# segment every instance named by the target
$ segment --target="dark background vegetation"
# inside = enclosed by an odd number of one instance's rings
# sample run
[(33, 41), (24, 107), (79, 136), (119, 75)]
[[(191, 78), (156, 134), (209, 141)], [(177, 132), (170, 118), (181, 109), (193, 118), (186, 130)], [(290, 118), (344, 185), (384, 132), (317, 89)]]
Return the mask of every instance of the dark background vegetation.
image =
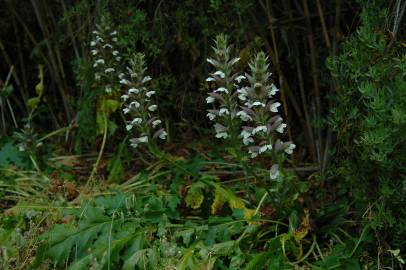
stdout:
[[(169, 129), (170, 142), (167, 147), (174, 153), (192, 143), (205, 152), (205, 142), (212, 141), (211, 128), (207, 120), (205, 99), (208, 87), (205, 82), (209, 69), (206, 59), (212, 52), (213, 38), (221, 32), (228, 35), (244, 67), (253, 53), (262, 50), (269, 54), (274, 79), (281, 90), (279, 95), (288, 127), (288, 136), (297, 146), (291, 165), (300, 177), (309, 183), (309, 190), (302, 196), (307, 207), (318, 213), (314, 217), (314, 230), (343, 226), (351, 234), (358, 235), (366, 226), (371, 230), (364, 248), (371, 258), (387, 255), (387, 261), (397, 261), (391, 250), (405, 252), (406, 226), (405, 202), (406, 180), (405, 126), (406, 104), (405, 24), (402, 18), (405, 1), (279, 0), (136, 1), (38, 0), (27, 1), (0, 0), (0, 88), (13, 66), (9, 82), (13, 87), (11, 94), (1, 96), (1, 132), (0, 147), (10, 141), (18, 143), (12, 133), (20, 130), (29, 117), (28, 101), (37, 95), (35, 88), (39, 82), (38, 65), (44, 65), (44, 95), (36, 112), (29, 118), (33, 128), (40, 136), (70, 126), (69, 138), (55, 138), (48, 151), (60, 154), (83, 154), (97, 152), (102, 137), (96, 133), (96, 100), (92, 93), (92, 85), (85, 83), (93, 75), (87, 73), (85, 67), (89, 57), (90, 33), (103, 15), (108, 14), (121, 36), (119, 44), (126, 49), (125, 56), (137, 51), (145, 53), (149, 72), (154, 79), (153, 87), (159, 90), (160, 113), (164, 116)], [(122, 126), (118, 128), (107, 144), (106, 152), (112, 155), (125, 136)], [(17, 121), (15, 126), (5, 100), (7, 96)]]

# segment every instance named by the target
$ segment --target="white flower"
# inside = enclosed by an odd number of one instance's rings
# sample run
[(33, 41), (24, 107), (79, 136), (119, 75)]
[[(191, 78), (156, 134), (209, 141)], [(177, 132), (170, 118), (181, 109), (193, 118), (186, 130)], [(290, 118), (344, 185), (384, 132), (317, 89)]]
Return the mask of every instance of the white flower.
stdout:
[(93, 66), (93, 67), (97, 67), (97, 66), (105, 63), (106, 62), (102, 59), (97, 59), (99, 60), (96, 60)]
[(132, 124), (134, 125), (138, 125), (142, 123), (142, 119), (138, 117), (136, 118), (134, 118), (131, 123)]
[(111, 93), (112, 92), (112, 88), (109, 86), (108, 85), (105, 89), (106, 94), (107, 93)]
[(228, 134), (227, 132), (220, 132), (215, 135), (217, 137), (215, 138), (220, 138), (227, 139), (229, 135)]
[(238, 98), (242, 101), (248, 100), (246, 99), (248, 98), (244, 95), (240, 94), (239, 96), (238, 94)]
[(259, 126), (255, 128), (254, 128), (252, 132), (253, 136), (254, 135), (260, 132), (265, 132), (267, 131), (267, 127), (265, 126)]
[(124, 114), (126, 114), (130, 112), (130, 109), (128, 108), (124, 108), (123, 111)]
[(91, 50), (91, 54), (94, 55), (95, 55), (99, 52), (96, 50)]
[(148, 108), (149, 111), (155, 111), (156, 110), (158, 106), (156, 105), (150, 105)]
[(272, 144), (268, 144), (261, 146), (259, 150), (259, 154), (263, 153), (269, 150), (272, 150)]
[(103, 45), (103, 48), (108, 48), (112, 49), (114, 47), (112, 45), (107, 43), (108, 44)]
[(212, 59), (208, 58), (207, 57), (206, 61), (213, 65), (214, 65), (214, 63)]
[(290, 143), (288, 147), (284, 150), (287, 154), (292, 154), (294, 149), (296, 148), (296, 145), (292, 143)]
[(147, 143), (148, 141), (148, 136), (141, 136), (143, 137), (139, 137), (138, 140), (140, 143)]
[(156, 93), (154, 92), (156, 91), (148, 91), (146, 94), (147, 97), (149, 98)]
[(229, 110), (226, 108), (221, 108), (219, 111), (219, 116), (226, 115), (230, 114), (229, 113)]
[(120, 80), (120, 84), (130, 85), (132, 83), (126, 79), (125, 80), (124, 78)]
[(159, 119), (154, 121), (153, 120), (152, 125), (154, 128), (160, 124), (161, 124), (161, 119), (160, 121)]
[(270, 111), (273, 112), (278, 112), (278, 108), (281, 104), (278, 102), (274, 102), (276, 103), (271, 104)]
[(135, 88), (130, 88), (128, 91), (129, 94), (137, 94), (141, 91), (139, 89)]
[(124, 73), (120, 73), (118, 76), (119, 79), (123, 79), (125, 75)]
[(274, 180), (278, 178), (280, 174), (279, 169), (279, 165), (276, 164), (272, 166), (270, 170), (270, 179)]
[(241, 75), (237, 77), (236, 76), (235, 81), (237, 81), (237, 83), (239, 83), (243, 80), (247, 78), (246, 77), (242, 75)]
[(214, 114), (209, 112), (209, 113), (206, 114), (206, 115), (212, 122), (216, 117), (216, 115)]
[(96, 35), (100, 34), (99, 33), (98, 31), (94, 30), (91, 32)]
[(96, 42), (104, 42), (104, 41), (101, 37), (97, 36), (96, 37)]
[(219, 93), (224, 92), (227, 94), (229, 93), (228, 89), (227, 89), (223, 87), (220, 87), (213, 92), (221, 92)]
[(239, 93), (238, 98), (242, 101), (248, 100), (247, 99), (246, 95), (248, 95), (248, 93), (245, 87), (241, 88), (236, 91)]
[(115, 71), (115, 69), (113, 68), (107, 68), (106, 70), (105, 68), (105, 73), (110, 73)]
[(211, 77), (210, 77), (206, 78), (207, 83), (208, 82), (213, 81), (215, 81), (215, 79)]
[(254, 143), (254, 139), (252, 137), (248, 136), (246, 137), (244, 137), (243, 140), (244, 145), (249, 145), (250, 143)]
[(242, 121), (249, 121), (253, 119), (244, 111), (240, 111), (235, 115), (239, 116)]
[(90, 46), (96, 46), (96, 42), (95, 41), (91, 41)]
[(123, 95), (120, 97), (124, 100), (122, 101), (125, 101), (130, 97), (127, 95)]
[(209, 105), (209, 103), (213, 103), (215, 100), (215, 98), (211, 96), (210, 96), (206, 98), (206, 101)]
[(113, 56), (116, 56), (120, 53), (116, 50), (114, 50), (112, 53)]
[(127, 124), (126, 126), (126, 130), (129, 131), (133, 128), (133, 125), (131, 124)]
[(117, 42), (117, 38), (115, 37), (113, 37), (112, 40), (113, 42)]
[(251, 106), (251, 107), (260, 106), (264, 107), (267, 106), (263, 103), (258, 101), (256, 101), (252, 103)]
[(101, 79), (101, 75), (99, 73), (95, 73), (95, 80), (99, 81)]
[(287, 124), (283, 123), (281, 123), (276, 130), (277, 132), (282, 133), (283, 133), (284, 130), (287, 126)]
[(258, 152), (254, 151), (250, 149), (249, 149), (248, 153), (251, 154), (251, 158), (254, 158), (258, 156)]
[(274, 84), (272, 84), (271, 89), (268, 93), (268, 96), (271, 97), (276, 94), (279, 90)]
[(224, 72), (220, 71), (217, 71), (213, 74), (219, 76), (221, 78), (225, 78), (225, 76)]
[(162, 134), (159, 135), (159, 138), (164, 140), (165, 138), (166, 140), (167, 133), (168, 132), (164, 131), (160, 133)]
[(151, 80), (151, 77), (149, 76), (147, 76), (143, 78), (142, 83), (143, 83), (147, 82)]
[(140, 107), (140, 103), (136, 101), (132, 101), (130, 104), (130, 108), (131, 107), (139, 108)]
[(112, 36), (117, 34), (117, 31), (114, 31), (109, 34)]
[(252, 135), (249, 131), (245, 130), (243, 130), (240, 135), (242, 138), (247, 138), (251, 136)]
[(116, 61), (120, 61), (121, 59), (120, 55), (119, 57), (118, 55), (115, 59)]

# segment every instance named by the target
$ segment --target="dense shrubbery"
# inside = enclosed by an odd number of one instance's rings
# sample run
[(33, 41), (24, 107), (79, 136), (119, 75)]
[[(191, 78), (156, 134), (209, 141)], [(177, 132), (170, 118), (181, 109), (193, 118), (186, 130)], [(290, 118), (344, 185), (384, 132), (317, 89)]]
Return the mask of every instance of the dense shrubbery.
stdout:
[[(0, 64), (0, 71), (7, 70), (0, 83), (1, 128), (4, 136), (0, 138), (0, 269), (317, 269), (403, 269), (405, 256), (406, 214), (404, 209), (406, 188), (406, 138), (406, 63), (405, 44), (397, 40), (405, 30), (400, 23), (405, 5), (400, 1), (356, 1), (295, 2), (291, 1), (168, 1), (139, 1), (129, 5), (124, 1), (84, 1), (52, 3), (32, 1), (33, 10), (21, 9), (21, 1), (7, 1), (9, 11), (0, 21), (5, 33), (16, 31), (16, 46), (11, 46), (0, 32), (0, 48), (6, 61)], [(347, 19), (359, 14), (355, 30)], [(348, 26), (349, 36), (343, 40), (342, 26)], [(359, 2), (363, 12), (356, 14)]]

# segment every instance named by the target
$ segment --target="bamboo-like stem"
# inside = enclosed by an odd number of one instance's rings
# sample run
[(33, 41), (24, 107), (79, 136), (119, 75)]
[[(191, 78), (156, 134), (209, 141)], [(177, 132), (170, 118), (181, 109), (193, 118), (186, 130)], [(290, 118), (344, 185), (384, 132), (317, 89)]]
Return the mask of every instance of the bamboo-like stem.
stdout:
[(50, 72), (54, 80), (58, 86), (58, 90), (62, 98), (62, 103), (64, 107), (67, 120), (67, 122), (71, 122), (70, 111), (67, 101), (68, 96), (65, 91), (64, 83), (61, 79), (61, 74), (59, 74), (60, 70), (58, 70), (58, 61), (54, 54), (53, 48), (50, 41), (50, 35), (43, 19), (41, 11), (38, 0), (31, 0), (31, 1), (38, 23), (43, 34), (45, 43), (48, 49), (47, 51), (48, 55), (51, 65), (49, 66)]
[(331, 51), (331, 44), (327, 29), (323, 12), (321, 5), (320, 0), (316, 0), (317, 7), (320, 19), (321, 24), (324, 37), (326, 45), (329, 51)]
[[(311, 70), (313, 82), (315, 93), (315, 105), (316, 103), (315, 113), (316, 119), (320, 119), (321, 115), (321, 103), (320, 90), (318, 73), (317, 62), (317, 56), (314, 43), (314, 37), (311, 23), (310, 18), (308, 5), (307, 0), (302, 0), (305, 15), (306, 19), (307, 35), (308, 43), (310, 51), (310, 58)], [(317, 138), (318, 154), (317, 156), (319, 164), (321, 164), (323, 150), (321, 146), (322, 146), (322, 133), (320, 128), (318, 126), (317, 131)]]

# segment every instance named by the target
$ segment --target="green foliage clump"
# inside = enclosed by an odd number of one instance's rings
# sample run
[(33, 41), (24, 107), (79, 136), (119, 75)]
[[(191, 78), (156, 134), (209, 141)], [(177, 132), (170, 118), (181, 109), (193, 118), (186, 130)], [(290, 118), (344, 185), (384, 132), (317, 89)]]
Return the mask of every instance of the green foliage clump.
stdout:
[(392, 248), (404, 248), (406, 244), (404, 236), (406, 232), (406, 213), (404, 208), (406, 195), (406, 136), (406, 60), (405, 49), (400, 43), (393, 40), (383, 27), (388, 23), (389, 12), (381, 5), (374, 2), (368, 4), (361, 14), (362, 26), (343, 44), (341, 53), (336, 57), (329, 59), (328, 64), (339, 88), (335, 100), (335, 106), (331, 114), (331, 123), (337, 133), (336, 162), (339, 174), (347, 181), (338, 184), (341, 188), (350, 192), (356, 203), (356, 208), (367, 210), (367, 221), (377, 232), (378, 243), (386, 239)]

